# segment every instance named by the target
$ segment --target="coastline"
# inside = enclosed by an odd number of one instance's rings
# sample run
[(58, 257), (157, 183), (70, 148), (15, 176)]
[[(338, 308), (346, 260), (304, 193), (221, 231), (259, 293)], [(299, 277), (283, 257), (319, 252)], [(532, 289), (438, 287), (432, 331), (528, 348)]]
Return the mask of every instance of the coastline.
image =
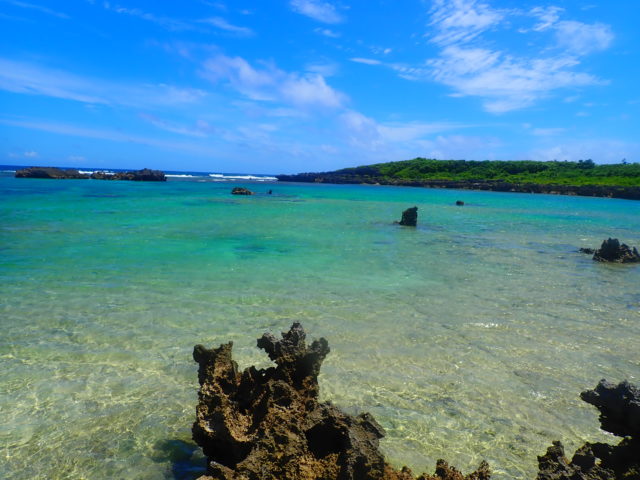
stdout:
[(361, 184), (399, 186), (470, 190), (479, 190), (500, 192), (529, 193), (563, 195), (593, 197), (616, 198), (632, 200), (640, 200), (640, 187), (597, 185), (573, 185), (553, 184), (519, 183), (489, 180), (414, 180), (392, 179), (377, 177), (363, 177), (351, 175), (346, 175), (307, 173), (289, 175), (276, 175), (277, 181), (290, 182), (313, 183), (350, 184)]

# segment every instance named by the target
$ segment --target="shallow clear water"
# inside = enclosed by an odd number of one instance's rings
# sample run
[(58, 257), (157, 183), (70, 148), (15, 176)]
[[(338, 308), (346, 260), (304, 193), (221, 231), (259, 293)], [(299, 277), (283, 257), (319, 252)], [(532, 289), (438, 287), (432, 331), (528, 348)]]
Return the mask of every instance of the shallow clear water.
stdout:
[[(394, 466), (409, 465), (415, 472), (432, 471), (439, 457), (468, 472), (486, 458), (498, 479), (535, 477), (537, 457), (557, 438), (571, 451), (585, 441), (616, 441), (599, 430), (596, 410), (580, 401), (578, 394), (600, 380), (640, 382), (640, 266), (598, 264), (576, 250), (582, 246), (595, 247), (610, 235), (632, 245), (640, 245), (640, 202), (608, 199), (388, 187), (276, 184), (244, 184), (259, 193), (251, 197), (230, 196), (231, 184), (177, 180), (161, 183), (18, 179), (5, 175), (0, 178), (0, 475), (12, 479), (50, 478), (133, 479), (194, 478), (203, 464), (189, 437), (197, 400), (197, 370), (190, 353), (197, 342), (211, 347), (233, 339), (235, 356), (241, 367), (269, 364), (254, 342), (265, 331), (281, 332), (300, 320), (311, 338), (326, 337), (332, 347), (321, 372), (321, 396), (351, 412), (370, 411), (388, 432), (381, 446)], [(403, 208), (419, 206), (419, 228), (394, 226)]]

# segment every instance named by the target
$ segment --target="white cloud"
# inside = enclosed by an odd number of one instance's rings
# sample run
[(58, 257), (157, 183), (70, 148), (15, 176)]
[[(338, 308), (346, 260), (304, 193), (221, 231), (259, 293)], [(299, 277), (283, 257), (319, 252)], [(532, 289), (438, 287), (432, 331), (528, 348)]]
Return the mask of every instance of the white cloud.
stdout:
[(33, 151), (27, 151), (22, 155), (27, 158), (34, 158), (39, 156), (37, 152)]
[(356, 57), (349, 59), (352, 61), (358, 63), (366, 64), (371, 65), (378, 65), (382, 64), (382, 62), (378, 60), (374, 59), (363, 58), (357, 57)]
[(253, 36), (254, 32), (250, 28), (237, 26), (231, 24), (222, 17), (212, 17), (201, 21), (202, 23), (206, 23), (214, 26), (222, 30), (241, 36)]
[(600, 85), (604, 82), (589, 74), (571, 71), (579, 62), (571, 57), (532, 58), (532, 59), (512, 57), (499, 52), (480, 49), (466, 49), (458, 47), (449, 47), (442, 52), (440, 58), (429, 61), (434, 79), (452, 87), (462, 96), (478, 96), (484, 98), (485, 109), (490, 112), (499, 113), (529, 106), (556, 89), (581, 86)]
[(165, 84), (147, 84), (131, 85), (108, 82), (104, 80), (81, 76), (60, 70), (29, 63), (0, 58), (0, 90), (32, 95), (39, 95), (81, 102), (89, 104), (120, 105), (148, 108), (192, 103), (204, 97), (206, 93), (202, 90), (183, 88)]
[(338, 38), (342, 35), (330, 29), (326, 28), (317, 28), (313, 30), (315, 31), (314, 32), (327, 37), (332, 38)]
[(334, 24), (340, 23), (343, 21), (343, 17), (338, 13), (335, 6), (330, 3), (319, 0), (291, 0), (290, 4), (293, 10), (298, 13), (309, 17), (323, 23)]
[(560, 17), (560, 13), (564, 11), (564, 9), (559, 7), (552, 6), (548, 7), (535, 7), (530, 11), (530, 15), (538, 19), (539, 23), (534, 26), (533, 29), (535, 31), (542, 31), (546, 30), (554, 25), (558, 21)]
[(186, 22), (174, 18), (159, 16), (142, 10), (138, 8), (129, 8), (116, 5), (111, 5), (111, 2), (106, 1), (102, 4), (104, 8), (113, 12), (138, 18), (151, 22), (171, 31), (197, 30), (197, 28)]
[(575, 21), (562, 21), (557, 23), (555, 27), (557, 39), (559, 46), (565, 48), (570, 52), (579, 55), (586, 55), (590, 53), (606, 50), (613, 43), (614, 35), (610, 26), (601, 23), (587, 24)]
[(604, 138), (592, 138), (588, 139), (574, 140), (554, 144), (544, 147), (537, 148), (530, 152), (529, 157), (534, 160), (563, 160), (576, 161), (582, 159), (592, 159), (598, 163), (619, 163), (625, 158), (629, 161), (638, 161), (640, 158), (640, 143), (634, 142), (628, 142)]
[(497, 10), (491, 8), (488, 4), (479, 2), (475, 0), (434, 0), (431, 10), (431, 20), (430, 25), (435, 31), (431, 38), (434, 43), (442, 46), (471, 41), (487, 30), (495, 26), (503, 20), (504, 14)]
[(322, 75), (312, 72), (302, 73), (282, 71), (272, 64), (268, 63), (263, 64), (262, 68), (255, 68), (244, 59), (240, 57), (229, 57), (222, 54), (205, 61), (203, 75), (211, 81), (225, 81), (240, 93), (254, 100), (280, 102), (300, 107), (340, 108), (346, 99), (345, 95), (327, 85)]
[[(389, 65), (398, 72), (401, 77), (412, 80), (434, 80), (450, 87), (454, 90), (451, 96), (473, 96), (482, 98), (485, 110), (494, 113), (501, 113), (530, 106), (542, 99), (550, 96), (554, 90), (607, 84), (594, 75), (578, 71), (581, 56), (608, 48), (613, 40), (613, 34), (609, 26), (599, 23), (590, 25), (574, 21), (560, 21), (560, 15), (564, 10), (557, 7), (537, 7), (524, 13), (520, 10), (498, 10), (478, 0), (435, 0), (430, 13), (433, 32), (430, 36), (431, 42), (440, 47), (439, 56), (426, 60), (426, 68), (421, 66)], [(552, 43), (546, 48), (537, 49), (539, 53), (530, 56), (512, 53), (508, 42), (502, 49), (486, 41), (483, 35), (489, 30), (508, 27), (511, 17), (523, 15), (535, 18), (539, 22), (530, 30), (520, 30), (521, 33), (540, 35), (544, 32), (553, 32)], [(553, 54), (554, 48), (560, 47), (561, 52)]]
[(187, 142), (175, 142), (163, 140), (126, 133), (117, 130), (101, 129), (95, 129), (62, 123), (26, 119), (20, 120), (6, 119), (0, 118), (0, 124), (23, 128), (31, 130), (45, 131), (50, 133), (78, 137), (129, 143), (141, 144), (161, 148), (187, 152), (197, 154), (209, 154), (211, 151), (211, 147), (194, 144), (193, 141)]
[(532, 129), (531, 133), (536, 136), (556, 136), (566, 132), (566, 128), (563, 128), (559, 127), (557, 128), (536, 128)]
[(17, 7), (34, 10), (63, 19), (67, 19), (71, 18), (66, 14), (38, 5), (20, 1), (16, 0), (0, 0), (1, 1)]

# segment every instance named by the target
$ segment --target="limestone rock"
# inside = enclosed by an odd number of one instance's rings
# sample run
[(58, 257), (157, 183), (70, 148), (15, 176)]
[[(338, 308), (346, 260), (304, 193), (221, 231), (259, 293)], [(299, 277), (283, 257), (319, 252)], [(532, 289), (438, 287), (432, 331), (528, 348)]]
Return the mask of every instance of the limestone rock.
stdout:
[(417, 221), (418, 213), (417, 215), (418, 208), (414, 206), (404, 211), (403, 211), (401, 220), (398, 224), (405, 226), (417, 226)]
[(88, 179), (89, 176), (81, 173), (75, 169), (62, 169), (55, 167), (29, 167), (15, 171), (15, 178), (35, 178), (58, 179)]
[(609, 238), (608, 240), (603, 241), (601, 247), (594, 252), (593, 259), (597, 261), (606, 262), (629, 263), (640, 262), (640, 255), (635, 247), (631, 248), (625, 244), (621, 244), (618, 239)]
[(640, 391), (626, 381), (614, 386), (602, 379), (595, 389), (583, 392), (580, 397), (585, 401), (597, 407), (600, 411), (601, 428), (616, 435), (625, 437), (617, 446), (601, 443), (586, 443), (577, 450), (570, 461), (565, 457), (564, 446), (556, 440), (543, 456), (538, 457), (539, 472), (536, 480), (640, 480), (640, 407)]
[[(194, 349), (193, 358), (199, 365), (198, 376), (200, 387), (196, 418), (192, 431), (194, 441), (201, 446), (208, 459), (207, 473), (201, 480), (415, 480), (409, 469), (395, 470), (387, 463), (378, 449), (379, 439), (384, 436), (384, 430), (369, 413), (364, 413), (354, 417), (346, 414), (330, 403), (318, 401), (319, 389), (317, 379), (322, 362), (330, 351), (327, 341), (322, 338), (306, 345), (305, 332), (299, 323), (294, 323), (288, 332), (282, 334), (282, 340), (266, 332), (257, 343), (275, 363), (274, 367), (259, 370), (252, 366), (241, 372), (232, 357), (232, 342), (210, 350), (198, 344)], [(490, 475), (487, 464), (483, 462), (478, 471), (466, 476), (440, 461), (435, 476), (420, 475), (419, 480), (487, 480)]]
[(119, 180), (142, 181), (166, 181), (166, 176), (162, 171), (145, 168), (140, 170), (135, 171), (117, 172), (112, 174), (101, 171), (94, 172), (91, 176), (92, 179), (109, 180)]
[(234, 187), (231, 192), (232, 194), (237, 195), (252, 195), (255, 193), (250, 190), (246, 188), (242, 187)]

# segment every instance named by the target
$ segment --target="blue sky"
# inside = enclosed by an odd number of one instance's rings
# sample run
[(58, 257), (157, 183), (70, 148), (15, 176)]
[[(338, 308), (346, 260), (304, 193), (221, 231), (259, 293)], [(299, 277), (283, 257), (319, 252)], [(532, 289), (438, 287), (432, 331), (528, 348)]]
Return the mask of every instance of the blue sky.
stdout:
[(553, 0), (201, 0), (164, 1), (134, 0), (0, 0), (0, 164), (48, 165), (260, 173), (284, 173), (323, 170), (410, 158), (575, 160), (590, 158), (601, 164), (640, 160), (640, 3), (636, 0), (591, 1)]

